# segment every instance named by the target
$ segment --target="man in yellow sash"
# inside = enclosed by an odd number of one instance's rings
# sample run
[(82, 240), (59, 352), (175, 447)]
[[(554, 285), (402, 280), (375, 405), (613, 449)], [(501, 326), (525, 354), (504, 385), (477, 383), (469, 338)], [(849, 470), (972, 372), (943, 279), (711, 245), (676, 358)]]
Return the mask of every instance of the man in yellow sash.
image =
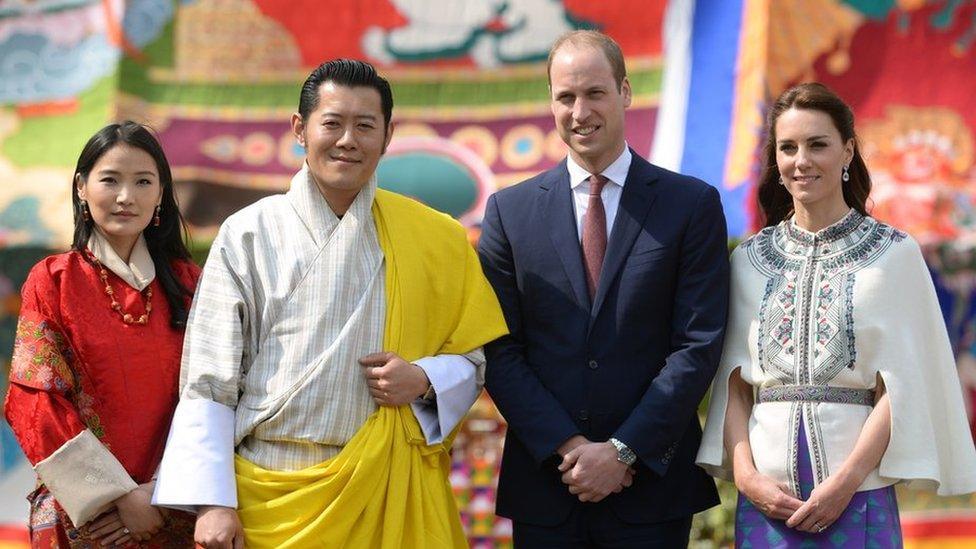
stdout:
[(197, 509), (196, 541), (205, 547), (466, 547), (466, 543), (447, 478), (451, 433), (480, 391), (484, 359), (481, 346), (507, 332), (499, 306), (459, 223), (412, 200), (376, 188), (375, 168), (392, 135), (392, 94), (389, 84), (364, 61), (337, 60), (322, 64), (306, 79), (291, 127), (308, 158), (286, 194), (265, 198), (228, 218), (213, 243), (188, 321), (181, 371), (181, 396), (160, 468), (154, 500), (157, 505)]

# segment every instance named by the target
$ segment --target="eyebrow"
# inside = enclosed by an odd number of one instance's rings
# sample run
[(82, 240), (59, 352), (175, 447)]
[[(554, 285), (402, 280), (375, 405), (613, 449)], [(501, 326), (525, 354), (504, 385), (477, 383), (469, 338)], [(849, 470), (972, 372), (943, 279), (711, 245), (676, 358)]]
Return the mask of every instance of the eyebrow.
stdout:
[[(121, 175), (121, 172), (110, 168), (105, 169), (101, 169), (98, 173), (102, 174), (113, 175)], [(153, 175), (153, 176), (157, 175), (156, 172), (150, 171), (140, 171), (135, 173), (135, 175)]]
[[(352, 116), (355, 118), (374, 120), (378, 118), (375, 114), (358, 114)], [(325, 118), (331, 116), (341, 118), (345, 117), (342, 113), (334, 112), (328, 111), (330, 112), (324, 112), (321, 116), (321, 118)]]
[[(829, 135), (815, 135), (817, 136), (812, 136), (807, 138), (807, 141), (811, 141), (821, 139), (829, 139)], [(777, 142), (780, 143), (789, 142), (793, 142), (796, 140), (790, 139), (778, 139)]]

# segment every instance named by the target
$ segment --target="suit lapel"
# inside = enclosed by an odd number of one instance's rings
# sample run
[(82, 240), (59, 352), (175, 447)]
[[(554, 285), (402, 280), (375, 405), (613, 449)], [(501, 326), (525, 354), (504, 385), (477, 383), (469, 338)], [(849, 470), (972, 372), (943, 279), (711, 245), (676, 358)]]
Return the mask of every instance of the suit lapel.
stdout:
[(596, 318), (611, 287), (628, 255), (636, 238), (644, 224), (647, 213), (656, 198), (657, 191), (653, 183), (657, 180), (657, 175), (650, 164), (631, 151), (633, 156), (611, 232), (591, 315), (591, 325)]
[(590, 310), (590, 301), (586, 281), (572, 198), (572, 192), (569, 182), (569, 175), (564, 162), (549, 172), (539, 188), (546, 194), (543, 198), (545, 221), (551, 240), (558, 255), (571, 285), (577, 301), (584, 310)]

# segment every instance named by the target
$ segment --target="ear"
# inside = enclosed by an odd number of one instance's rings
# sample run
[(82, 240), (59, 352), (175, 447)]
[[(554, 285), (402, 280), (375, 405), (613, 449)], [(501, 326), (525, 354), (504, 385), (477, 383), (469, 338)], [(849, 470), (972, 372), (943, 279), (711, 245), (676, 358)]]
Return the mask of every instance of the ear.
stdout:
[(392, 120), (388, 125), (386, 129), (386, 133), (382, 150), (381, 154), (385, 154), (388, 147), (392, 139), (396, 125)]
[(628, 78), (625, 76), (621, 84), (621, 92), (624, 97), (624, 102), (625, 108), (630, 107), (632, 102), (632, 92), (631, 85)]
[(305, 129), (305, 124), (300, 114), (296, 112), (292, 114), (291, 121), (292, 132), (300, 146), (306, 147), (305, 137), (304, 133)]
[(86, 195), (87, 197), (85, 182), (82, 178), (80, 173), (75, 175), (75, 186), (79, 199), (86, 200)]
[(855, 147), (855, 143), (853, 137), (846, 142), (844, 147), (845, 157), (845, 166), (849, 166), (853, 159), (854, 151)]

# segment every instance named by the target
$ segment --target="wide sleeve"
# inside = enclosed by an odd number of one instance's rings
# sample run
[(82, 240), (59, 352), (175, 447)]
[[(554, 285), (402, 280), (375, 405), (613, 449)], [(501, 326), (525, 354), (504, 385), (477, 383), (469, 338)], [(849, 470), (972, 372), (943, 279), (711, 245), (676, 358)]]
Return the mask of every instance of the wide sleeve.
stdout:
[(879, 465), (879, 473), (882, 477), (908, 481), (914, 486), (936, 490), (940, 496), (976, 492), (976, 449), (966, 419), (961, 388), (950, 344), (932, 280), (916, 242), (909, 237), (893, 245), (890, 259), (884, 266), (884, 282), (867, 289), (858, 297), (882, 323), (876, 332), (866, 337), (877, 337), (864, 343), (875, 347), (877, 370), (883, 378), (891, 405), (891, 431), (889, 443)]
[(237, 502), (234, 475), (234, 421), (252, 307), (248, 298), (250, 276), (245, 263), (238, 260), (240, 243), (225, 223), (214, 242), (198, 284), (189, 315), (184, 341), (180, 379), (180, 400), (175, 411), (164, 453), (159, 469), (153, 503), (184, 509), (198, 505), (219, 505), (236, 508)]
[(22, 307), (16, 331), (10, 376), (10, 386), (5, 402), (5, 416), (20, 444), (39, 477), (75, 524), (82, 525), (111, 505), (112, 501), (134, 489), (136, 485), (117, 458), (100, 442), (101, 426), (97, 423), (86, 425), (83, 415), (71, 398), (75, 391), (76, 381), (71, 369), (73, 354), (66, 335), (59, 322), (57, 312), (57, 288), (43, 262), (33, 269), (22, 289)]
[(483, 380), (485, 361), (483, 349), (479, 348), (463, 355), (443, 354), (419, 359), (413, 362), (424, 371), (434, 390), (435, 398), (433, 402), (416, 399), (411, 406), (424, 434), (427, 444), (436, 444), (442, 442), (461, 421), (477, 399), (484, 384)]
[(763, 283), (753, 277), (746, 250), (740, 245), (733, 253), (731, 259), (731, 286), (728, 322), (718, 370), (712, 384), (703, 436), (696, 462), (712, 476), (731, 481), (733, 477), (731, 460), (724, 447), (724, 433), (725, 419), (729, 398), (729, 379), (736, 369), (748, 370), (751, 364), (750, 341), (751, 328), (756, 319), (757, 310), (753, 305), (752, 295), (756, 292), (755, 286)]

